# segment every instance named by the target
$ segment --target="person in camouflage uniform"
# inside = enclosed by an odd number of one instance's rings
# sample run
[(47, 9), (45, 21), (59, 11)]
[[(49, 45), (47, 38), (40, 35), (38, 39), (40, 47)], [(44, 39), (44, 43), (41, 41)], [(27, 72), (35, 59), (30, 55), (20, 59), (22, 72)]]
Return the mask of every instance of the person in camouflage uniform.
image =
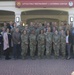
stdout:
[(30, 55), (32, 59), (34, 58), (36, 50), (36, 46), (37, 42), (36, 39), (35, 30), (32, 30), (30, 35), (29, 38), (30, 45), (29, 43), (30, 49)]
[(55, 57), (57, 58), (59, 55), (60, 43), (60, 35), (59, 35), (57, 30), (56, 30), (54, 35), (53, 36), (53, 46)]
[(17, 26), (17, 29), (18, 27), (21, 34), (22, 34), (25, 28), (23, 25), (22, 21), (20, 24), (20, 25)]
[(23, 34), (21, 36), (21, 45), (22, 51), (21, 56), (22, 54), (22, 59), (25, 59), (26, 56), (28, 51), (28, 35), (26, 30), (24, 30)]
[(38, 57), (41, 58), (44, 56), (45, 46), (45, 36), (43, 28), (40, 32), (40, 33), (37, 38), (38, 44)]
[(46, 56), (49, 58), (51, 54), (52, 48), (52, 39), (53, 41), (52, 37), (52, 33), (49, 31), (51, 31), (50, 26), (48, 29), (47, 27), (46, 39)]
[(36, 35), (38, 36), (42, 28), (43, 29), (44, 29), (41, 23), (40, 24), (39, 22), (38, 27), (36, 30)]
[(66, 52), (66, 36), (64, 30), (61, 30), (61, 34), (60, 41), (60, 47), (62, 56), (65, 58)]
[(28, 28), (29, 30), (29, 36), (31, 33), (33, 29), (34, 31), (34, 23), (32, 22), (31, 21)]

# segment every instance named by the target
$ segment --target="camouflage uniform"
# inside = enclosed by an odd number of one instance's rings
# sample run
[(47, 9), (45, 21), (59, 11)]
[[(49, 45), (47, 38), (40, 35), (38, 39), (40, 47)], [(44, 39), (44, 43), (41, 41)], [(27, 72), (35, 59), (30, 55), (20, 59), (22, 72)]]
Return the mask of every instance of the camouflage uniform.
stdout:
[(36, 35), (34, 34), (30, 34), (29, 38), (30, 44), (29, 43), (30, 49), (30, 56), (33, 57), (35, 56), (36, 48), (36, 42), (37, 44), (36, 39)]
[(38, 57), (43, 57), (44, 56), (45, 46), (45, 35), (43, 34), (39, 34), (37, 38), (38, 44)]
[(36, 35), (38, 36), (41, 30), (44, 29), (42, 25), (40, 28), (39, 26), (36, 30)]
[(52, 48), (52, 33), (51, 32), (47, 32), (46, 35), (46, 55), (48, 58), (51, 54)]
[(53, 47), (55, 56), (58, 57), (59, 55), (60, 43), (60, 35), (58, 34), (56, 35), (55, 33), (53, 36)]
[(60, 50), (61, 48), (61, 52), (63, 56), (64, 58), (66, 54), (66, 35), (64, 34), (62, 35), (61, 33), (61, 39), (60, 37), (61, 44), (60, 42), (61, 47)]
[(22, 35), (24, 28), (25, 30), (25, 27), (21, 25), (17, 26), (17, 29), (18, 27), (20, 32)]
[(33, 29), (35, 32), (35, 30), (34, 26), (29, 26), (28, 30), (29, 36), (31, 33)]
[(21, 43), (22, 53), (21, 53), (23, 60), (25, 58), (28, 50), (28, 35), (26, 34), (22, 34), (21, 37)]

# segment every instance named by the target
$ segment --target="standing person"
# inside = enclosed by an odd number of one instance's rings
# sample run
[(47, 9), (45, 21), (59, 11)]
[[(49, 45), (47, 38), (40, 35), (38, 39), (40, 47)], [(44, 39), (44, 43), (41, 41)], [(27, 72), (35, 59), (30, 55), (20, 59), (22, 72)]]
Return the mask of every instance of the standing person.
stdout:
[(41, 58), (44, 56), (45, 46), (45, 36), (43, 28), (41, 31), (40, 29), (40, 33), (37, 38), (38, 44), (38, 57)]
[(13, 53), (14, 59), (19, 59), (21, 55), (21, 34), (19, 32), (19, 28), (16, 28), (15, 31), (12, 36), (13, 42)]
[(31, 35), (29, 33), (30, 31), (28, 27), (28, 24), (26, 24), (25, 29), (26, 30), (28, 35)]
[(50, 26), (48, 29), (47, 27), (46, 39), (46, 55), (48, 59), (51, 55), (52, 49), (52, 39), (53, 41), (52, 37), (52, 33), (49, 31), (51, 31)]
[(0, 58), (2, 56), (3, 52), (3, 37), (0, 31)]
[(30, 45), (29, 43), (30, 49), (30, 55), (32, 59), (34, 58), (36, 50), (36, 46), (37, 42), (36, 39), (35, 30), (32, 30), (30, 35), (29, 38)]
[(12, 36), (10, 32), (9, 28), (7, 28), (8, 40), (9, 45), (9, 49), (10, 53), (12, 52), (11, 43)]
[(35, 30), (34, 25), (33, 21), (32, 23), (31, 21), (28, 28), (29, 30), (29, 35), (30, 35), (32, 30)]
[(56, 30), (53, 36), (53, 46), (55, 57), (58, 58), (59, 56), (60, 43), (60, 35), (59, 35), (57, 30)]
[(11, 59), (9, 57), (9, 46), (8, 35), (6, 29), (5, 30), (3, 34), (3, 48), (5, 56), (5, 59), (7, 60)]
[(10, 32), (12, 28), (13, 30), (13, 23), (14, 22), (10, 21), (9, 26), (6, 28), (9, 28)]
[(2, 27), (7, 28), (7, 24), (8, 23), (4, 22), (4, 26)]
[(60, 45), (61, 45), (60, 50), (61, 48), (61, 53), (64, 59), (66, 55), (66, 37), (65, 32), (62, 28), (61, 32)]
[(73, 59), (74, 57), (74, 27), (72, 28), (71, 29), (71, 34), (70, 34), (72, 42), (71, 40), (71, 42), (73, 49)]
[(28, 41), (29, 43), (28, 39), (28, 35), (26, 30), (24, 30), (22, 35), (21, 36), (21, 46), (22, 50), (21, 55), (22, 55), (22, 59), (25, 59), (28, 51), (28, 43), (29, 45)]
[(71, 39), (72, 41), (71, 37), (70, 32), (68, 29), (66, 32), (66, 47), (68, 56), (67, 59), (70, 59), (71, 57), (71, 52), (70, 54), (71, 50), (70, 52), (71, 48)]
[(23, 26), (23, 22), (21, 21), (20, 25), (17, 26), (18, 29), (19, 27), (19, 32), (22, 34), (25, 27)]
[(17, 26), (16, 27), (16, 22), (15, 24), (14, 22), (13, 27), (11, 30), (11, 34), (13, 34), (14, 33)]

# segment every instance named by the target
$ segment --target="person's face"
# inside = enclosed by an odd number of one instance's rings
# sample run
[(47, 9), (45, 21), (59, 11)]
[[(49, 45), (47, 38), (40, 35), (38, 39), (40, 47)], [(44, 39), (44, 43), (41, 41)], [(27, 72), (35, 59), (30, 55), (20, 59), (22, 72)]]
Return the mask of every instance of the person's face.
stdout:
[(61, 26), (65, 25), (63, 24), (65, 23), (61, 22)]
[(50, 28), (48, 28), (47, 31), (50, 32)]
[(2, 28), (2, 31), (5, 31), (5, 28)]
[(26, 31), (24, 29), (24, 34), (26, 34)]
[(28, 29), (28, 26), (25, 26), (25, 29)]
[(16, 23), (14, 23), (14, 27), (16, 27)]
[(39, 23), (39, 27), (43, 26), (41, 25), (43, 24)]
[(57, 22), (54, 22), (54, 26), (57, 26)]
[(45, 33), (43, 32), (45, 31), (41, 30), (41, 34)]
[(55, 32), (56, 36), (58, 33), (57, 29)]
[(11, 25), (14, 23), (11, 21), (10, 24)]
[(9, 32), (9, 29), (7, 29), (7, 32)]
[(47, 27), (51, 26), (49, 25), (51, 24), (47, 23)]
[(64, 34), (64, 30), (61, 30), (61, 33)]
[(16, 32), (19, 32), (19, 29), (17, 27)]
[(20, 25), (23, 26), (23, 22), (21, 22)]
[(69, 35), (69, 30), (67, 30), (67, 35)]
[(45, 25), (48, 23), (45, 21), (44, 24)]
[(4, 27), (5, 26), (8, 24), (4, 23)]
[(32, 34), (35, 34), (35, 31), (32, 31)]
[(33, 26), (33, 22), (32, 23), (31, 21), (30, 26)]

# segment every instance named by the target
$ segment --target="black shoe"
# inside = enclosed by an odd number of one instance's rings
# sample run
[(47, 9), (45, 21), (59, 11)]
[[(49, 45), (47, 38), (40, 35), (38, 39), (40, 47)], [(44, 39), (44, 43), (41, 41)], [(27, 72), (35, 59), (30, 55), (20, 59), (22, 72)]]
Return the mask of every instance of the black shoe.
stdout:
[(5, 58), (5, 60), (10, 60), (12, 58)]
[(68, 57), (67, 60), (71, 59), (71, 57)]

